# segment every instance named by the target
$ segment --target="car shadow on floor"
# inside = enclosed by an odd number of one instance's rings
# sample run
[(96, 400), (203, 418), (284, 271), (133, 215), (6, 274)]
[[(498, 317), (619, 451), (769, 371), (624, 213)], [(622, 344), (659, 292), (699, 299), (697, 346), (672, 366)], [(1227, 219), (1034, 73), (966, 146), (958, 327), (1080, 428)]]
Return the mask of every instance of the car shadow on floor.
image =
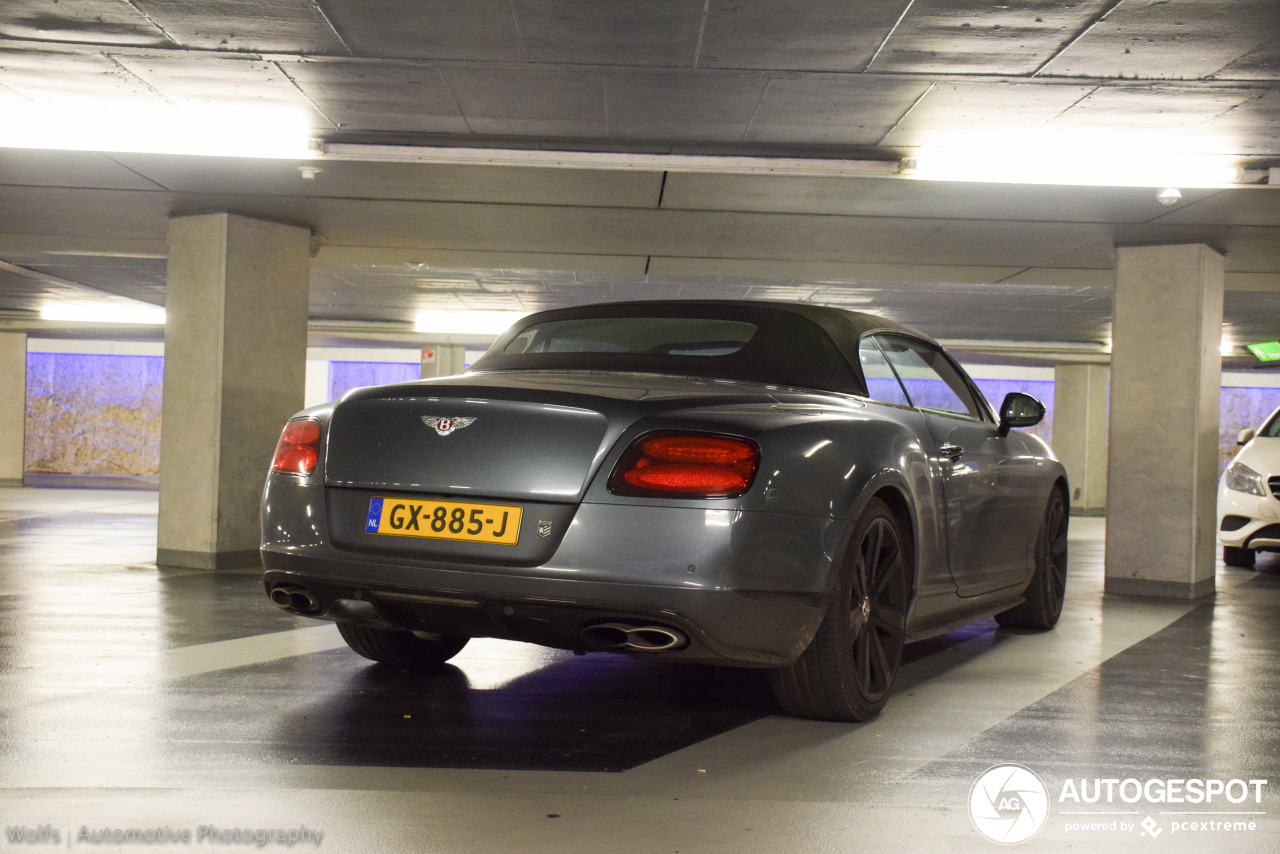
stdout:
[[(465, 653), (454, 661), (426, 674), (405, 673), (387, 665), (372, 664), (343, 649), (307, 657), (306, 674), (294, 674), (294, 684), (315, 686), (306, 701), (281, 708), (266, 742), (277, 760), (303, 764), (539, 770), (623, 771), (778, 712), (764, 671), (649, 662), (612, 654), (575, 655), (541, 650), (531, 654), (529, 668), (497, 683), (469, 676), (468, 669), (484, 675), (480, 660), (468, 661)], [(899, 692), (945, 673), (1000, 643), (1005, 634), (989, 620), (907, 647)], [(229, 683), (224, 689), (233, 697), (244, 687)]]
[(387, 665), (367, 663), (344, 651), (323, 654), (342, 670), (340, 679), (328, 679), (325, 695), (281, 714), (272, 737), (272, 749), (291, 762), (311, 764), (547, 770), (623, 771), (771, 714), (775, 709), (760, 672), (726, 668), (662, 665), (611, 655), (559, 658), (493, 687), (472, 686), (464, 666), (447, 664), (427, 674), (409, 674)]

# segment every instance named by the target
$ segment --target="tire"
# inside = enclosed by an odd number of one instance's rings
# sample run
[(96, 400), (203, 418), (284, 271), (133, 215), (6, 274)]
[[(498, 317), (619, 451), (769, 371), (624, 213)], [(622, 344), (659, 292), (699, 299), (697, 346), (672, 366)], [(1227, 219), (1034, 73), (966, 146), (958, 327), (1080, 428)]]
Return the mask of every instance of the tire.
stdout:
[(1021, 604), (995, 615), (996, 622), (1005, 627), (1045, 630), (1055, 627), (1062, 612), (1067, 574), (1068, 530), (1069, 517), (1065, 499), (1056, 487), (1050, 497), (1035, 547), (1035, 568)]
[(407, 670), (424, 670), (439, 666), (460, 652), (470, 639), (463, 637), (450, 637), (421, 632), (378, 629), (347, 622), (338, 622), (337, 626), (343, 639), (352, 650), (364, 657), (374, 661), (386, 663)]
[(872, 499), (855, 525), (832, 599), (812, 643), (790, 666), (769, 672), (772, 688), (783, 710), (794, 716), (846, 722), (866, 721), (876, 715), (886, 704), (898, 671), (904, 646), (906, 618), (913, 566), (910, 536), (903, 521), (880, 499)]
[(1223, 560), (1226, 565), (1231, 567), (1247, 569), (1253, 568), (1255, 564), (1256, 552), (1251, 549), (1239, 547), (1223, 546)]

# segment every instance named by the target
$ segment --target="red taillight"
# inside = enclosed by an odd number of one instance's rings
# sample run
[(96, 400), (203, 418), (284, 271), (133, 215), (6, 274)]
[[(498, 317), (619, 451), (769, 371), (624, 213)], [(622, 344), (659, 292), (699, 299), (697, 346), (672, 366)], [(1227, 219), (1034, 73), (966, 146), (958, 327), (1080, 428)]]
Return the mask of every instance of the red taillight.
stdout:
[(271, 471), (291, 474), (308, 475), (314, 473), (318, 461), (321, 427), (316, 419), (299, 419), (287, 423), (278, 442), (271, 466)]
[(677, 496), (701, 498), (737, 496), (749, 489), (759, 465), (760, 452), (758, 446), (750, 440), (702, 434), (661, 434), (640, 438), (625, 452), (610, 480), (609, 489), (618, 494), (656, 496)]

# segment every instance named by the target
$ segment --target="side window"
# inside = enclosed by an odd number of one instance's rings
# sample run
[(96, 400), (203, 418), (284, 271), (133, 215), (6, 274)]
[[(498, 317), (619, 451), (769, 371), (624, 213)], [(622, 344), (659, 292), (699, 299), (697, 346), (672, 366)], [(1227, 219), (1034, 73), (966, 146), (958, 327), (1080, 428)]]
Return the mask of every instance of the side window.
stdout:
[(940, 350), (921, 342), (895, 336), (876, 336), (888, 362), (892, 365), (906, 390), (912, 405), (917, 408), (967, 416), (977, 419), (983, 419), (983, 411), (974, 398), (962, 376)]
[(1278, 411), (1262, 429), (1258, 431), (1258, 434), (1265, 437), (1280, 437), (1280, 411)]
[(876, 401), (910, 407), (910, 402), (880, 349), (871, 337), (864, 337), (859, 344), (859, 358), (870, 398)]

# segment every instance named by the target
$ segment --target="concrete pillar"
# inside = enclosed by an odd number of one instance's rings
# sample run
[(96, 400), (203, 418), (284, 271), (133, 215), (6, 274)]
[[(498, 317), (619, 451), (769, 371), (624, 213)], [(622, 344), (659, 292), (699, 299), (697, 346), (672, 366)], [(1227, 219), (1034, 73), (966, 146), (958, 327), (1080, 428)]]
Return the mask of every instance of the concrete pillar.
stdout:
[(0, 333), (0, 486), (21, 486), (24, 470), (24, 450), (26, 395), (26, 365), (27, 337), (25, 333)]
[(1071, 492), (1070, 508), (1074, 515), (1103, 516), (1106, 505), (1108, 442), (1108, 403), (1110, 368), (1105, 365), (1081, 364), (1060, 364), (1055, 367), (1055, 383), (1053, 447), (1066, 470)]
[(304, 404), (310, 237), (308, 228), (251, 219), (226, 212), (173, 218), (169, 229), (157, 564), (211, 569), (258, 563), (259, 502), (275, 444), (286, 419)]
[(1113, 593), (1197, 599), (1214, 593), (1216, 480), (1221, 359), (1220, 352), (1224, 273), (1223, 256), (1209, 246), (1196, 244), (1118, 248), (1112, 353), (1105, 591)]
[(450, 376), (461, 373), (465, 366), (465, 345), (453, 344), (424, 344), (422, 348), (421, 369), (420, 377), (424, 379), (445, 376)]

